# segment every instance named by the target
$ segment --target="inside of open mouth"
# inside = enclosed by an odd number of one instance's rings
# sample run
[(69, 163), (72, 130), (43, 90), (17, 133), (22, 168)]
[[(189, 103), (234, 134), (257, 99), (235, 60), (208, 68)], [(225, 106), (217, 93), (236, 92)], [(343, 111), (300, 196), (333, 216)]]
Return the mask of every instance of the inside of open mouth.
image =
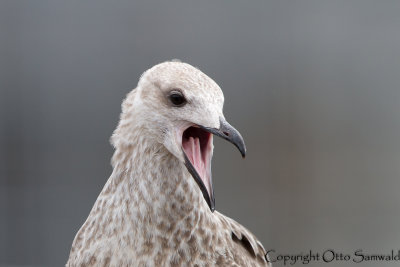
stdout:
[(184, 131), (182, 137), (182, 146), (185, 153), (190, 162), (200, 177), (203, 183), (206, 187), (209, 194), (211, 196), (212, 185), (211, 184), (211, 168), (212, 146), (212, 134), (198, 127), (190, 127)]

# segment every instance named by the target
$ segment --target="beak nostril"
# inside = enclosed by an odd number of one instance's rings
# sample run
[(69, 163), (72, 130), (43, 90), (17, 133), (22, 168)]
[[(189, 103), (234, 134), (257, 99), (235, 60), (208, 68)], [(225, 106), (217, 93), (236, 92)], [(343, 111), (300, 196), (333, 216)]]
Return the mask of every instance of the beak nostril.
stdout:
[(225, 131), (222, 133), (227, 136), (229, 136), (229, 133)]

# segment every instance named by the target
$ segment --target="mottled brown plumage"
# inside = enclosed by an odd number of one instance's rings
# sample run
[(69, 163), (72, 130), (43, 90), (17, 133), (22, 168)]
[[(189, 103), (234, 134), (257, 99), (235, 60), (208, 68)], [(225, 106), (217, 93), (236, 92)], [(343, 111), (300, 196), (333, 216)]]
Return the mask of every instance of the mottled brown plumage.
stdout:
[[(86, 221), (76, 235), (73, 242), (67, 266), (263, 266), (267, 266), (264, 247), (248, 230), (233, 220), (217, 212), (213, 212), (205, 198), (212, 188), (205, 187), (200, 191), (201, 181), (196, 181), (185, 165), (185, 151), (182, 147), (182, 134), (189, 127), (203, 126), (212, 129), (219, 129), (223, 116), (222, 112), (223, 100), (222, 92), (215, 82), (197, 69), (187, 64), (178, 62), (166, 62), (155, 66), (143, 74), (136, 89), (129, 93), (123, 103), (120, 122), (111, 139), (113, 145), (116, 149), (112, 159), (113, 172), (96, 201)], [(168, 97), (171, 90), (180, 90), (186, 98), (187, 104), (181, 107), (172, 105)], [(198, 145), (197, 153), (211, 158), (212, 148), (212, 136), (207, 139), (211, 145), (211, 152)], [(201, 179), (207, 179), (207, 165), (204, 169)], [(199, 168), (192, 159), (193, 166)]]

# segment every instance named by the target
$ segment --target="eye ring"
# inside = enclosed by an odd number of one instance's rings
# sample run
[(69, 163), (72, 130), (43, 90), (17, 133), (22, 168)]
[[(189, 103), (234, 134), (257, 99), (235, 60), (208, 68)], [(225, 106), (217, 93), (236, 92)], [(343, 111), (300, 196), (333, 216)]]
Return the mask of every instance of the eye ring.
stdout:
[(181, 107), (185, 105), (187, 103), (186, 99), (182, 93), (183, 92), (181, 92), (177, 90), (174, 90), (170, 92), (168, 97), (170, 101), (173, 105), (177, 107)]

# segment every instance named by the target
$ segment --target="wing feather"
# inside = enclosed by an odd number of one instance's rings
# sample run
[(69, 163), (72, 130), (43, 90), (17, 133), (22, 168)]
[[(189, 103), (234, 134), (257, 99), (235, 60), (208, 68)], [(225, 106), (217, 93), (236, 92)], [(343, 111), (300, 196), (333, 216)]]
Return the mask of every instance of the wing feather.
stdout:
[(266, 260), (266, 251), (261, 243), (250, 231), (240, 224), (232, 219), (223, 215), (216, 211), (214, 213), (218, 216), (221, 221), (228, 229), (231, 233), (232, 241), (237, 244), (244, 248), (248, 252), (248, 256), (251, 257), (261, 265), (259, 266), (270, 266)]

